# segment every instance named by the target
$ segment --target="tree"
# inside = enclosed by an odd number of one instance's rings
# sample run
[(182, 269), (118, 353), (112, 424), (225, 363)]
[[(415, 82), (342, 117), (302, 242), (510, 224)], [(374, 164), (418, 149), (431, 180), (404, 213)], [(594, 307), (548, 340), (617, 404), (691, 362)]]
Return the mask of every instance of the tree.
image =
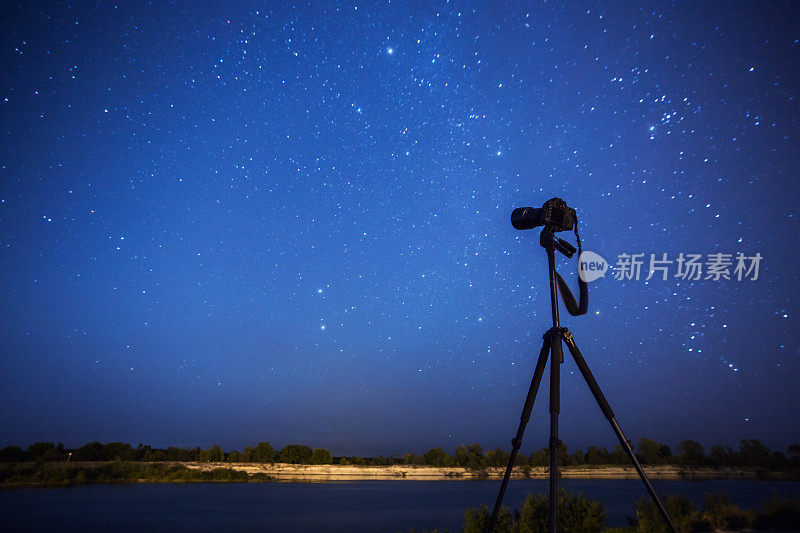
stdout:
[(787, 449), (788, 454), (791, 465), (796, 467), (800, 466), (800, 445), (796, 444), (791, 444)]
[(485, 465), (492, 467), (499, 467), (506, 466), (510, 457), (510, 453), (500, 448), (497, 448), (494, 450), (487, 451), (485, 458)]
[(671, 454), (669, 447), (647, 438), (642, 438), (639, 442), (637, 455), (640, 461), (645, 464), (663, 464), (667, 462)]
[(587, 450), (586, 455), (586, 462), (590, 465), (605, 465), (610, 463), (609, 454), (606, 448), (598, 448), (594, 446), (590, 446)]
[(200, 454), (201, 450), (199, 446), (194, 448), (190, 447), (187, 447), (184, 453), (185, 461), (198, 461), (200, 458)]
[(529, 462), (530, 466), (549, 466), (549, 449), (545, 448), (541, 448), (535, 452), (530, 455)]
[(528, 456), (524, 454), (518, 454), (515, 459), (515, 466), (529, 467), (530, 465)]
[(297, 444), (290, 444), (281, 449), (279, 456), (279, 461), (284, 463), (301, 464), (308, 464), (311, 458), (313, 451), (310, 447)]
[(616, 464), (618, 465), (629, 464), (630, 460), (628, 456), (620, 444), (616, 444), (612, 452), (610, 452), (609, 457), (610, 464)]
[(20, 447), (16, 446), (8, 446), (0, 450), (0, 462), (19, 462), (23, 461), (25, 457), (25, 453)]
[(320, 448), (315, 448), (312, 453), (310, 459), (310, 464), (333, 464), (333, 457), (330, 451), (326, 449)]
[(766, 467), (770, 466), (771, 451), (762, 443), (756, 439), (742, 439), (739, 451), (737, 454), (737, 462), (743, 466), (760, 467)]
[(438, 467), (449, 466), (452, 462), (452, 458), (440, 447), (436, 447), (438, 448), (433, 448), (424, 454), (425, 464)]
[(709, 460), (714, 467), (721, 467), (730, 466), (732, 462), (732, 456), (733, 454), (730, 448), (719, 446), (710, 447)]
[(467, 447), (468, 452), (467, 467), (473, 469), (483, 468), (485, 465), (485, 459), (483, 455), (483, 451), (482, 447), (478, 444), (472, 444)]
[(42, 462), (49, 461), (57, 461), (66, 459), (66, 453), (62, 456), (56, 449), (55, 444), (48, 442), (38, 442), (32, 444), (28, 447), (27, 454), (30, 461)]
[[(276, 451), (268, 442), (260, 442), (252, 449), (251, 456), (251, 460), (260, 463), (273, 463), (275, 460)], [(288, 462), (287, 460), (282, 462)]]
[(800, 459), (800, 445), (796, 444), (792, 444), (788, 446), (787, 450), (789, 457), (793, 460), (795, 460)]
[(458, 466), (465, 467), (467, 464), (469, 456), (469, 452), (466, 446), (462, 444), (457, 447), (454, 452), (454, 460)]
[(224, 450), (220, 446), (215, 444), (209, 448), (208, 453), (208, 460), (211, 462), (223, 462), (225, 455)]
[(100, 461), (104, 459), (103, 454), (103, 445), (99, 442), (90, 442), (77, 449), (73, 454), (73, 459), (77, 461)]
[[(252, 446), (248, 445), (244, 451), (240, 452), (239, 457), (239, 461), (247, 463), (253, 461), (253, 451), (254, 451)], [(273, 455), (274, 458), (274, 452)]]
[(158, 449), (153, 450), (149, 450), (145, 455), (143, 460), (148, 461), (156, 462), (163, 461), (167, 461), (167, 454), (164, 450)]
[(135, 458), (135, 453), (130, 444), (119, 442), (113, 442), (103, 445), (103, 460), (110, 461), (131, 461)]
[(705, 454), (701, 444), (692, 440), (681, 441), (678, 447), (678, 460), (681, 465), (694, 467), (703, 465), (705, 462)]
[(569, 465), (582, 465), (586, 463), (586, 458), (581, 450), (577, 450), (571, 454), (567, 455), (564, 463), (562, 464)]
[(134, 460), (138, 461), (147, 460), (152, 456), (152, 449), (150, 445), (144, 445), (140, 442), (137, 448), (134, 453)]

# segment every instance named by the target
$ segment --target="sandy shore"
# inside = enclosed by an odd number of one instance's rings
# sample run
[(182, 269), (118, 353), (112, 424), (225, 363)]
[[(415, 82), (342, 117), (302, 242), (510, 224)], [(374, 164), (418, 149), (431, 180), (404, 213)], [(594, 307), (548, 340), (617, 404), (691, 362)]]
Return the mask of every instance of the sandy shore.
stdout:
[[(303, 465), (279, 463), (271, 464), (243, 463), (210, 463), (188, 462), (183, 464), (189, 468), (205, 470), (216, 468), (229, 468), (246, 472), (250, 474), (261, 473), (266, 474), (278, 481), (296, 481), (311, 482), (381, 480), (413, 480), (417, 481), (499, 479), (503, 477), (506, 468), (490, 468), (475, 470), (458, 467), (439, 467), (404, 465), (382, 466), (338, 465)], [(765, 477), (763, 473), (738, 469), (687, 469), (675, 466), (651, 466), (644, 469), (650, 479), (753, 479)], [(560, 469), (561, 478), (596, 479), (634, 479), (639, 477), (633, 467), (625, 466), (567, 466)], [(547, 467), (535, 467), (530, 469), (527, 477), (531, 479), (544, 479), (550, 475)], [(512, 473), (512, 479), (521, 479), (526, 477), (522, 467), (516, 467)]]

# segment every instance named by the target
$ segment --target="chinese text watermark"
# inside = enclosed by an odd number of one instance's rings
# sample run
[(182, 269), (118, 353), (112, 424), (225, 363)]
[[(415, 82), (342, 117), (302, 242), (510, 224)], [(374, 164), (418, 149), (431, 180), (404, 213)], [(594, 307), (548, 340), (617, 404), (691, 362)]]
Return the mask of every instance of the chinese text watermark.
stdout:
[[(693, 281), (704, 280), (718, 281), (722, 279), (739, 281), (746, 280), (754, 281), (758, 279), (760, 266), (763, 257), (760, 253), (750, 256), (740, 252), (735, 254), (723, 253), (698, 254), (681, 252), (676, 257), (670, 258), (667, 253), (657, 254), (650, 253), (648, 258), (644, 253), (633, 254), (623, 253), (618, 255), (613, 270), (613, 277), (618, 280), (649, 280), (656, 277), (666, 281), (671, 278)], [(604, 276), (610, 266), (601, 255), (587, 251), (582, 253), (579, 262), (579, 274), (584, 281), (589, 282)]]

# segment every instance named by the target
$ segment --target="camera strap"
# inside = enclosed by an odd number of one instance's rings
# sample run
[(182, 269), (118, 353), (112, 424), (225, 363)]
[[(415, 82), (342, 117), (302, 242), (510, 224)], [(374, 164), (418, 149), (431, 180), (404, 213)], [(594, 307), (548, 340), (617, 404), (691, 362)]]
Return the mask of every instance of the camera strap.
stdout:
[[(575, 316), (585, 315), (588, 311), (588, 284), (578, 274), (579, 294), (579, 299), (580, 303), (577, 303), (569, 287), (560, 275), (556, 272), (556, 278), (564, 305), (570, 315)], [(578, 267), (580, 272), (580, 256), (582, 252), (581, 242), (578, 230), (578, 223), (576, 218), (574, 229), (576, 237), (578, 249), (578, 259), (579, 263)]]

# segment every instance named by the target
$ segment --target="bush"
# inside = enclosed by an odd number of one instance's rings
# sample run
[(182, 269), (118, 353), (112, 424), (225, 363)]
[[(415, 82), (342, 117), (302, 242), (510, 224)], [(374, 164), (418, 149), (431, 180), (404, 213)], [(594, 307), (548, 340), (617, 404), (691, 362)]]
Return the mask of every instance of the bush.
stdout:
[(728, 495), (724, 494), (707, 494), (704, 499), (705, 511), (704, 516), (711, 528), (715, 530), (741, 529), (751, 527), (755, 519), (755, 513), (744, 510), (730, 503)]
[[(589, 499), (582, 494), (574, 495), (561, 489), (558, 498), (558, 531), (565, 533), (595, 533), (601, 531), (606, 521), (606, 516), (602, 504)], [(534, 495), (528, 494), (523, 504), (521, 512), (511, 513), (508, 508), (502, 506), (494, 532), (535, 533), (548, 531), (549, 523), (549, 497), (545, 495)], [(487, 506), (483, 506), (477, 509), (468, 509), (464, 516), (464, 533), (485, 532), (492, 514)]]
[[(670, 494), (663, 502), (667, 512), (680, 533), (708, 530), (708, 525), (700, 511), (694, 509), (692, 502), (686, 498)], [(636, 509), (638, 521), (638, 531), (650, 533), (667, 533), (671, 531), (653, 502), (649, 499), (636, 501)]]
[[(562, 489), (558, 493), (557, 511), (558, 525), (558, 531), (568, 533), (593, 533), (601, 530), (606, 520), (605, 512), (601, 503), (591, 500), (582, 494), (574, 495)], [(532, 533), (547, 532), (550, 524), (549, 507), (549, 496), (529, 494), (524, 502), (519, 519), (519, 533)]]
[[(464, 533), (485, 533), (488, 527), (491, 516), (491, 512), (485, 503), (479, 509), (467, 509), (464, 515)], [(511, 533), (517, 530), (515, 521), (507, 507), (501, 506), (497, 521), (492, 533)]]
[(775, 496), (764, 504), (762, 510), (757, 516), (754, 524), (756, 529), (765, 529), (781, 531), (796, 531), (800, 520), (800, 496), (796, 496), (791, 499), (782, 499)]

